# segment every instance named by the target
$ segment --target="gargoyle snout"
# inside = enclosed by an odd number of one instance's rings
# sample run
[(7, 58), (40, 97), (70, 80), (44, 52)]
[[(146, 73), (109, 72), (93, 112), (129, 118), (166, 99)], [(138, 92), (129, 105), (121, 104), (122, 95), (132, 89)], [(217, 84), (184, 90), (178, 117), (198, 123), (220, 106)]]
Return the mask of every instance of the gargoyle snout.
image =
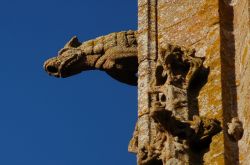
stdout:
[(46, 72), (50, 75), (52, 75), (56, 77), (60, 77), (59, 71), (60, 72), (59, 66), (60, 66), (57, 61), (58, 60), (55, 60), (54, 58), (52, 59), (47, 60), (44, 64), (44, 68)]

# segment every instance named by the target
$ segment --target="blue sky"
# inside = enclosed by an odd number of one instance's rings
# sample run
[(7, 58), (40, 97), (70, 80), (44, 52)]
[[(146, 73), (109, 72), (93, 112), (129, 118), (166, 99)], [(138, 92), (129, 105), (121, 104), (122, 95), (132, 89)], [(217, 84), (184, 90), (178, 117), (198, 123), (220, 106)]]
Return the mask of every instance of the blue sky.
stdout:
[(57, 53), (72, 36), (77, 35), (82, 42), (112, 32), (131, 29), (137, 29), (137, 2), (132, 0), (41, 0), (0, 0), (0, 49), (1, 64), (0, 69), (0, 159), (0, 165), (131, 165), (136, 164), (135, 155), (128, 153), (127, 146), (133, 132), (137, 114), (137, 88), (115, 81), (103, 72), (97, 71), (90, 71), (65, 79), (58, 79), (47, 75), (42, 68), (43, 62)]

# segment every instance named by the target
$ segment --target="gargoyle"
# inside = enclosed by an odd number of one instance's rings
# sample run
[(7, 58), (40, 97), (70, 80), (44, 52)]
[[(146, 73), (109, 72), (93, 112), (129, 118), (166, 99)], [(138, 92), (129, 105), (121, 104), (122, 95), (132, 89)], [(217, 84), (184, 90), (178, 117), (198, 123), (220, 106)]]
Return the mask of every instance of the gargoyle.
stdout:
[(93, 70), (98, 69), (104, 71), (112, 77), (117, 80), (124, 83), (131, 85), (137, 85), (137, 72), (138, 68), (137, 51), (137, 32), (130, 30), (116, 33), (112, 33), (105, 36), (98, 37), (98, 38), (81, 43), (77, 37), (73, 37), (58, 53), (58, 56), (48, 59), (44, 64), (44, 68), (46, 72), (50, 75), (57, 77), (68, 77), (87, 70)]

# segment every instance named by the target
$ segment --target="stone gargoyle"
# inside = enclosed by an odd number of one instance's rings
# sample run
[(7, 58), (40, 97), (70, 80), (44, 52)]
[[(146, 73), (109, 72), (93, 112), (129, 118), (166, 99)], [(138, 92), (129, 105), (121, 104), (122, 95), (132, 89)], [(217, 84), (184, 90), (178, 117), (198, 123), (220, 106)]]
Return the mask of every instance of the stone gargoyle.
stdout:
[(130, 31), (125, 31), (114, 33), (109, 34), (105, 36), (98, 37), (98, 38), (81, 43), (77, 37), (73, 37), (58, 53), (58, 56), (48, 59), (44, 64), (44, 68), (46, 72), (50, 75), (57, 77), (62, 77), (62, 78), (71, 76), (86, 70), (93, 70), (98, 69), (104, 71), (109, 75), (115, 79), (121, 82), (131, 85), (137, 85), (137, 72), (138, 68), (137, 51), (137, 31), (128, 30)]

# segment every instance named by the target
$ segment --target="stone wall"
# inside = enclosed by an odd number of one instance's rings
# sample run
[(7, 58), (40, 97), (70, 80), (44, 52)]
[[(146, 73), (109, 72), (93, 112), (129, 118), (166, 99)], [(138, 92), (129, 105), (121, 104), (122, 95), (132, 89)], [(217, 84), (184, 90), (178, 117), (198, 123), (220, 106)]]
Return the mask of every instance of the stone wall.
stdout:
[(235, 42), (235, 53), (236, 61), (235, 59), (236, 73), (237, 99), (238, 107), (237, 111), (240, 119), (243, 123), (244, 129), (244, 134), (242, 138), (239, 142), (239, 146), (240, 164), (249, 164), (250, 160), (250, 116), (249, 112), (250, 108), (250, 51), (250, 35), (249, 30), (250, 12), (249, 7), (247, 10), (247, 6), (250, 6), (250, 0), (241, 0), (233, 6), (234, 8), (234, 13), (235, 17), (233, 21), (234, 28)]
[[(201, 78), (193, 85), (196, 87), (193, 93), (191, 91), (191, 97), (188, 101), (189, 110), (195, 111), (196, 115), (218, 120), (222, 126), (222, 131), (214, 136), (208, 146), (203, 148), (201, 154), (191, 153), (198, 156), (189, 156), (189, 164), (201, 163), (200, 160), (204, 160), (203, 164), (239, 164), (247, 164), (250, 160), (250, 134), (249, 130), (250, 122), (250, 115), (246, 112), (250, 107), (250, 79), (249, 26), (249, 15), (248, 0), (237, 1), (221, 0), (138, 0), (138, 15), (139, 25), (138, 34), (139, 78), (138, 83), (139, 97), (138, 142), (139, 150), (146, 150), (151, 144), (153, 139), (159, 135), (155, 132), (156, 124), (150, 116), (153, 98), (152, 97), (152, 83), (155, 79), (154, 74), (159, 56), (161, 55), (161, 50), (167, 48), (169, 44), (176, 45), (190, 49), (195, 50), (195, 57), (204, 59), (203, 65), (206, 70)], [(245, 132), (241, 140), (237, 139), (232, 140), (228, 133), (228, 124), (235, 118), (239, 118), (243, 124)], [(170, 163), (162, 161), (163, 164)], [(143, 164), (138, 160), (138, 164)], [(191, 120), (192, 114), (188, 119)]]

